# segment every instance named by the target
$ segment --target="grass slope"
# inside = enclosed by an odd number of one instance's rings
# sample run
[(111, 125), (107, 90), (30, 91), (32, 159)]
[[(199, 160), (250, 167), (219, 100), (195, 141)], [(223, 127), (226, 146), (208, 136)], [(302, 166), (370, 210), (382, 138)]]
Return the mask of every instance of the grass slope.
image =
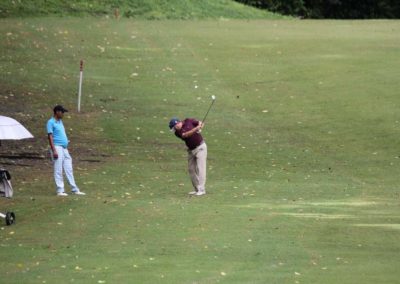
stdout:
[(45, 15), (110, 15), (114, 16), (114, 12), (117, 7), (120, 11), (120, 15), (133, 18), (148, 19), (185, 19), (224, 18), (254, 19), (271, 18), (280, 18), (283, 16), (269, 12), (264, 11), (229, 0), (126, 0), (117, 0), (89, 1), (75, 0), (71, 1), (51, 0), (21, 0), (19, 1), (3, 1), (0, 5), (0, 17), (42, 16)]
[[(89, 194), (83, 198), (56, 198), (49, 163), (41, 170), (42, 160), (33, 168), (13, 167), (16, 197), (11, 201), (0, 199), (0, 209), (12, 209), (17, 213), (18, 225), (0, 229), (0, 272), (4, 283), (362, 283), (396, 283), (399, 278), (400, 223), (398, 182), (399, 160), (398, 146), (399, 58), (399, 21), (207, 21), (203, 22), (110, 20), (89, 18), (0, 20), (0, 33), (6, 39), (0, 42), (1, 102), (0, 111), (24, 122), (37, 138), (44, 137), (44, 125), (55, 102), (63, 103), (72, 110), (64, 121), (70, 134), (78, 184)], [(211, 95), (217, 95), (217, 101), (203, 132), (209, 147), (207, 195), (201, 198), (188, 198), (186, 193), (192, 189), (187, 176), (184, 145), (167, 130), (169, 117), (201, 117), (208, 107)], [(78, 63), (81, 58), (85, 59), (83, 114), (75, 113)], [(106, 163), (84, 164), (90, 152), (79, 152), (80, 145), (110, 156)], [(46, 141), (41, 138), (38, 151), (45, 151)]]

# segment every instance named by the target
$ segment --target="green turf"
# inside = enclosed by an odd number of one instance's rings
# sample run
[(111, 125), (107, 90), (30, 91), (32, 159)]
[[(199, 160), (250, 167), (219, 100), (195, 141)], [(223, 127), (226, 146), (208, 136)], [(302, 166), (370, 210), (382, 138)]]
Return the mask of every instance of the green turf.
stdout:
[(283, 16), (238, 3), (232, 0), (131, 0), (70, 0), (66, 1), (58, 0), (20, 0), (16, 1), (4, 0), (0, 5), (0, 18), (53, 15), (65, 16), (66, 15), (103, 15), (107, 17), (115, 17), (118, 10), (118, 17), (125, 17), (141, 19), (194, 19), (217, 18), (254, 19), (269, 19), (282, 18)]
[[(0, 272), (5, 283), (225, 283), (396, 283), (399, 278), (400, 225), (398, 182), (399, 161), (398, 128), (400, 42), (398, 21), (160, 21), (156, 22), (100, 19), (43, 18), (1, 20), (0, 96), (2, 111), (25, 122), (37, 137), (44, 136), (44, 124), (51, 106), (59, 101), (73, 110), (64, 121), (70, 133), (78, 183), (89, 196), (61, 198), (55, 197), (50, 167), (46, 172), (18, 170), (13, 180), (17, 195), (13, 201), (0, 200), (0, 208), (12, 208), (17, 214), (18, 224), (0, 230)], [(185, 147), (167, 129), (169, 117), (202, 117), (210, 102), (210, 95), (217, 95), (217, 101), (203, 132), (209, 148), (207, 196), (189, 199), (186, 193), (191, 190), (186, 172)], [(74, 112), (78, 65), (81, 58), (85, 59), (83, 114)], [(75, 143), (111, 156), (105, 162), (86, 166), (80, 159), (88, 153), (79, 154)], [(26, 109), (29, 119), (23, 116), (20, 109)]]

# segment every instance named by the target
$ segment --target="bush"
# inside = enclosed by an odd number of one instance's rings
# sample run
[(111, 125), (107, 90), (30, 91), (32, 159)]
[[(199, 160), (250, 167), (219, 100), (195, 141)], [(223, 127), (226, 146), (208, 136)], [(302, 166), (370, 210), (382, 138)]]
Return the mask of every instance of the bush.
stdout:
[(323, 0), (236, 0), (236, 1), (249, 5), (288, 15), (299, 16), (313, 18), (330, 18), (353, 19), (382, 18), (400, 18), (400, 1), (396, 0)]

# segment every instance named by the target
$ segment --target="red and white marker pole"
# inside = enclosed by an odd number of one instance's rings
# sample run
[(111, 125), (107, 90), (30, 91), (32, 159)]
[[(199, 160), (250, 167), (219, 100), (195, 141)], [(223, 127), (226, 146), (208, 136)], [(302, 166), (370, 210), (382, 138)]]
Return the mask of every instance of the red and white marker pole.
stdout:
[(83, 72), (83, 60), (81, 60), (80, 63), (80, 76), (79, 80), (78, 97), (78, 112), (80, 112), (81, 106), (81, 102), (82, 88)]

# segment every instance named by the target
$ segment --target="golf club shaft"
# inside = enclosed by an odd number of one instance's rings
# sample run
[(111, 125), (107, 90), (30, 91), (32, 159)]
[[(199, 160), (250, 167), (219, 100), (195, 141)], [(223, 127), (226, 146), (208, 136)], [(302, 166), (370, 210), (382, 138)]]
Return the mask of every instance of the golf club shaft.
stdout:
[(210, 110), (212, 107), (215, 101), (216, 100), (213, 100), (209, 108), (202, 121), (204, 124), (204, 122), (206, 119)]

